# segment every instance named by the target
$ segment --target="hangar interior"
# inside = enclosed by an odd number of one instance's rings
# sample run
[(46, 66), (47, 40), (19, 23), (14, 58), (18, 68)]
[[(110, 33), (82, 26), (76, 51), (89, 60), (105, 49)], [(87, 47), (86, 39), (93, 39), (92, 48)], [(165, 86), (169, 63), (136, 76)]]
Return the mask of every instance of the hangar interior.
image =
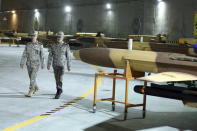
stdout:
[[(56, 86), (53, 69), (47, 70), (48, 49), (48, 45), (43, 48), (45, 64), (44, 69), (39, 69), (37, 77), (37, 82), (39, 86), (39, 92), (31, 97), (24, 97), (28, 92), (30, 82), (26, 67), (20, 70), (20, 62), (22, 55), (27, 43), (20, 43), (12, 33), (28, 33), (34, 31), (52, 32), (56, 33), (60, 31), (72, 39), (76, 39), (76, 33), (96, 33), (100, 32), (110, 39), (118, 39), (118, 42), (128, 43), (128, 35), (153, 37), (151, 36), (165, 35), (168, 40), (163, 43), (160, 39), (161, 47), (167, 45), (169, 41), (179, 41), (172, 46), (165, 47), (164, 52), (190, 54), (187, 58), (181, 60), (183, 68), (186, 68), (191, 74), (195, 74), (197, 67), (195, 67), (196, 63), (197, 45), (195, 48), (197, 33), (197, 12), (197, 0), (33, 0), (29, 1), (25, 0), (0, 0), (0, 33), (5, 33), (0, 38), (0, 130), (5, 131), (55, 131), (53, 130), (62, 131), (68, 130), (75, 131), (81, 130), (94, 131), (117, 131), (122, 130), (127, 131), (131, 130), (148, 131), (178, 131), (182, 130), (187, 131), (193, 131), (197, 130), (197, 108), (187, 106), (180, 100), (148, 95), (146, 98), (146, 114), (144, 118), (142, 107), (135, 107), (129, 108), (125, 120), (124, 104), (116, 103), (114, 112), (112, 103), (107, 101), (97, 103), (95, 114), (93, 106), (94, 101), (95, 73), (104, 71), (110, 73), (117, 69), (118, 73), (124, 74), (125, 69), (116, 67), (119, 63), (114, 62), (113, 68), (106, 67), (105, 59), (101, 58), (102, 64), (96, 64), (99, 60), (93, 57), (96, 54), (89, 54), (96, 62), (90, 62), (78, 60), (74, 55), (75, 51), (71, 49), (71, 72), (65, 70), (63, 77), (63, 92), (59, 100), (53, 98), (56, 92)], [(113, 79), (100, 76), (97, 82), (98, 89), (97, 94), (98, 98), (112, 97), (113, 87)], [(135, 92), (132, 88), (136, 85), (143, 85), (145, 82), (138, 80), (129, 80), (128, 102), (137, 104), (143, 102), (143, 95)], [(116, 99), (120, 101), (125, 101), (125, 81), (121, 79), (116, 79)], [(184, 88), (189, 88), (188, 84), (182, 83), (175, 83), (178, 85), (184, 86)], [(196, 90), (196, 86), (195, 91), (192, 96), (197, 103)], [(192, 68), (185, 66), (189, 60), (192, 64)], [(164, 61), (168, 64), (161, 68), (170, 69), (170, 64)], [(121, 47), (120, 52), (113, 51), (117, 54), (121, 55), (121, 51), (126, 49)], [(181, 38), (185, 40), (183, 45), (179, 43)], [(146, 77), (150, 73), (147, 72), (142, 69)], [(109, 59), (113, 59), (116, 55), (109, 57)], [(149, 45), (154, 41), (147, 41)], [(95, 40), (95, 35), (90, 37)], [(85, 44), (92, 41), (84, 41)], [(114, 46), (113, 41), (110, 48)], [(153, 53), (157, 51), (152, 48)], [(46, 36), (46, 41), (50, 40)], [(125, 48), (130, 48), (127, 44)], [(177, 64), (176, 62), (172, 62), (171, 64)], [(192, 81), (195, 85), (197, 81)], [(148, 87), (152, 84), (148, 82)], [(102, 53), (96, 55), (102, 56)], [(81, 35), (81, 39), (85, 38)], [(109, 46), (105, 44), (105, 48)], [(144, 48), (146, 51), (150, 49)], [(146, 59), (150, 59), (148, 55)], [(155, 59), (155, 63), (159, 58)], [(181, 58), (177, 57), (178, 61)]]
[[(161, 3), (156, 0), (108, 0), (110, 1), (102, 0), (87, 0), (83, 1), (79, 0), (33, 0), (29, 2), (22, 0), (1, 0), (1, 9), (2, 13), (0, 15), (1, 25), (0, 29), (5, 29), (16, 30), (19, 32), (27, 32), (33, 28), (33, 23), (34, 17), (39, 17), (39, 29), (45, 31), (50, 30), (56, 32), (60, 30), (64, 31), (67, 34), (73, 34), (77, 32), (103, 32), (108, 36), (121, 37), (125, 37), (129, 34), (144, 35), (167, 34), (170, 40), (175, 40), (182, 37), (192, 37), (193, 29), (193, 20), (194, 14), (197, 9), (195, 0), (185, 1), (187, 0), (164, 0), (166, 1)], [(68, 13), (65, 12), (65, 6), (70, 6), (72, 11)], [(111, 2), (111, 10), (106, 9), (106, 4)], [(11, 11), (16, 9), (16, 14), (14, 15), (10, 12), (5, 11)], [(38, 13), (33, 12), (36, 9), (38, 9)]]

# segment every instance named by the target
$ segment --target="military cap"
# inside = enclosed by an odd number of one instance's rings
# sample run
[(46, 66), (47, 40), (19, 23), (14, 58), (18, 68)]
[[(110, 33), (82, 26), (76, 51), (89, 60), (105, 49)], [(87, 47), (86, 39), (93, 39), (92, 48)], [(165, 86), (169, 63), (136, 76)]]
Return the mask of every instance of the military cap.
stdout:
[(59, 37), (63, 37), (64, 35), (65, 34), (61, 31), (55, 34), (57, 35), (55, 36)]

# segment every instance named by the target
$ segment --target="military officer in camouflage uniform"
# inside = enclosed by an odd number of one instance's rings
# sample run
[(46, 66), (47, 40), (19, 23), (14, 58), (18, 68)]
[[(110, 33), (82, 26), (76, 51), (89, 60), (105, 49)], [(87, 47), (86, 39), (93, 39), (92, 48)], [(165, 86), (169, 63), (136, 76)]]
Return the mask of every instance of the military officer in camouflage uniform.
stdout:
[(64, 37), (64, 33), (63, 32), (59, 32), (56, 34), (57, 42), (57, 43), (52, 44), (50, 48), (49, 49), (48, 62), (47, 69), (50, 70), (50, 68), (51, 64), (52, 64), (54, 72), (54, 76), (55, 76), (57, 92), (56, 91), (55, 99), (59, 99), (60, 96), (62, 92), (62, 87), (63, 73), (64, 75), (66, 60), (67, 62), (67, 67), (68, 71), (70, 71), (71, 65), (70, 50), (69, 45), (63, 42)]
[(25, 96), (29, 97), (33, 96), (31, 95), (38, 91), (38, 87), (36, 83), (36, 79), (37, 73), (39, 69), (40, 64), (42, 69), (44, 68), (44, 60), (43, 47), (37, 40), (38, 34), (39, 33), (35, 31), (35, 32), (29, 34), (32, 40), (32, 42), (27, 43), (22, 56), (20, 64), (20, 68), (21, 66), (22, 70), (26, 60), (26, 64), (30, 80), (29, 93)]

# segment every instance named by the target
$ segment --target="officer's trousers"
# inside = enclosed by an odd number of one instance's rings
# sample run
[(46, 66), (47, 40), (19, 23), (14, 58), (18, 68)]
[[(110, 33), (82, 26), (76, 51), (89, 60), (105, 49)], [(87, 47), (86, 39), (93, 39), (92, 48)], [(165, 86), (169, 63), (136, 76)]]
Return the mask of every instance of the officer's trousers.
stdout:
[(62, 84), (63, 86), (62, 80), (63, 82), (64, 67), (62, 66), (55, 66), (53, 67), (54, 71), (54, 74), (56, 82), (56, 88), (58, 89), (62, 89)]
[(39, 65), (35, 66), (32, 67), (27, 65), (28, 74), (29, 74), (30, 83), (30, 87), (28, 88), (33, 89), (35, 89), (35, 86), (37, 86), (36, 80), (38, 69), (39, 71)]

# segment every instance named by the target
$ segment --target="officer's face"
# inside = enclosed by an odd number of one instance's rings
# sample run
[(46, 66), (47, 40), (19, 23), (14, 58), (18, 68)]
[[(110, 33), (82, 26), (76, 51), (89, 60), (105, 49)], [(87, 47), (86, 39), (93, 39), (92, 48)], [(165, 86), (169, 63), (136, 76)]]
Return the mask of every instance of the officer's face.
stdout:
[(32, 42), (36, 42), (37, 40), (37, 36), (35, 35), (31, 35), (33, 36), (30, 36), (32, 40)]
[(57, 42), (59, 43), (63, 41), (63, 37), (57, 37)]

